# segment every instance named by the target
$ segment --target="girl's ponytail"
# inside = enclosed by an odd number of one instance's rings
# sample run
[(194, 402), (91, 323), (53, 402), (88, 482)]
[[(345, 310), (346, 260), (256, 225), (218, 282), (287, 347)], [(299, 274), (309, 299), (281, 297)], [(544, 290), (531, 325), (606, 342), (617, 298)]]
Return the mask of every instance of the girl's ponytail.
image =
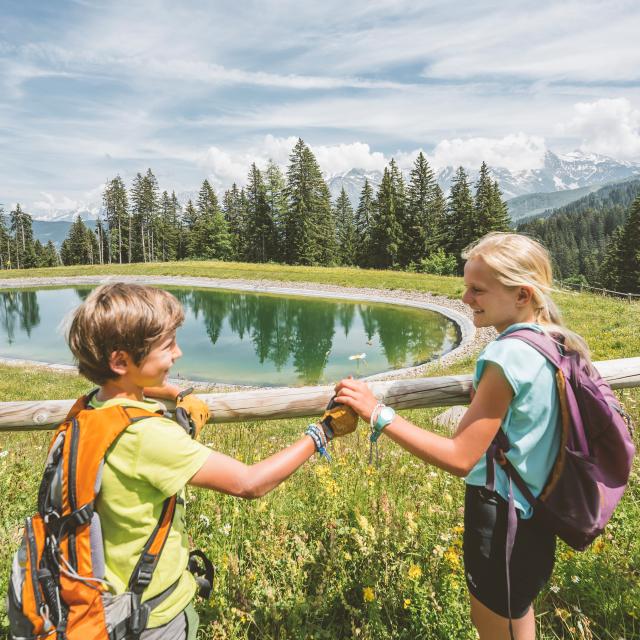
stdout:
[(463, 250), (462, 257), (466, 260), (480, 256), (493, 271), (500, 282), (507, 287), (527, 286), (531, 288), (536, 320), (549, 335), (558, 334), (562, 336), (564, 345), (569, 349), (578, 352), (585, 360), (590, 361), (589, 349), (583, 338), (565, 326), (560, 312), (550, 296), (553, 286), (551, 262), (547, 250), (538, 242), (526, 236), (514, 233), (491, 232)]

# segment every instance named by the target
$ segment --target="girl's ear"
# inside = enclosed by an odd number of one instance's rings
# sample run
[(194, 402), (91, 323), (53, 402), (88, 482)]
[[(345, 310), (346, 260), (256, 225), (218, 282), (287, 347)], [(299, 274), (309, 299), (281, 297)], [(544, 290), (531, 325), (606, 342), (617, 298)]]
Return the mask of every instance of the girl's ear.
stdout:
[(121, 350), (112, 352), (109, 358), (109, 366), (111, 370), (115, 373), (120, 376), (126, 374), (128, 370), (131, 360), (131, 358), (127, 352)]
[(516, 299), (516, 306), (525, 306), (531, 302), (533, 297), (533, 288), (525, 286), (521, 286), (518, 291)]

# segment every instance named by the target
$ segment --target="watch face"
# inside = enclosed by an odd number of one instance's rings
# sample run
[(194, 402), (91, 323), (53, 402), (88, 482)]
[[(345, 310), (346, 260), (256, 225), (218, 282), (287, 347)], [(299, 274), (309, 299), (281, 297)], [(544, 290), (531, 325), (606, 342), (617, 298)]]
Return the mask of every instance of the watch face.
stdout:
[(393, 408), (388, 406), (386, 406), (381, 410), (379, 418), (382, 423), (387, 424), (391, 422), (395, 416), (395, 412)]

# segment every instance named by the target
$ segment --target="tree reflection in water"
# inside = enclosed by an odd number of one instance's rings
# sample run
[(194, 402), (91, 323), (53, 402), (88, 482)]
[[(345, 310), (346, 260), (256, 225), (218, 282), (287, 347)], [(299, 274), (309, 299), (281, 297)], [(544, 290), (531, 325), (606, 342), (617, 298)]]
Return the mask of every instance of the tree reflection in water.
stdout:
[(12, 291), (0, 292), (0, 324), (4, 330), (8, 344), (12, 344), (15, 340), (15, 334), (17, 326), (29, 336), (33, 328), (37, 326), (40, 322), (39, 306), (37, 300), (36, 291), (30, 291), (10, 290)]

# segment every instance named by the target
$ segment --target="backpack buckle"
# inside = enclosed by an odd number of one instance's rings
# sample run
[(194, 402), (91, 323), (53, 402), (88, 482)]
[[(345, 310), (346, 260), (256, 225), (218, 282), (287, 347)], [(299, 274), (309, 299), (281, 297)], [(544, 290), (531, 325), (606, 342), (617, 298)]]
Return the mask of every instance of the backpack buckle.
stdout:
[(146, 603), (134, 607), (131, 613), (129, 627), (130, 632), (134, 638), (138, 638), (146, 628), (150, 614), (150, 610)]

